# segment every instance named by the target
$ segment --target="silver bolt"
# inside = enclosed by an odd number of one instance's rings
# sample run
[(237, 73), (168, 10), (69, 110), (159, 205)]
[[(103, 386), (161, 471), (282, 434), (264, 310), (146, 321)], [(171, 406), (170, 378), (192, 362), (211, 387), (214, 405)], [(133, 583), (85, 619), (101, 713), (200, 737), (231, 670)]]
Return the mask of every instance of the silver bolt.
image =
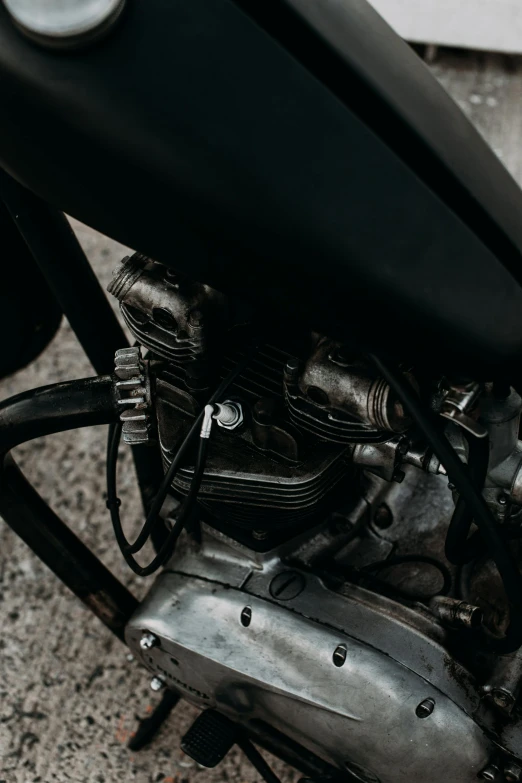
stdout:
[(416, 709), (416, 714), (418, 718), (424, 719), (430, 716), (433, 712), (435, 705), (435, 701), (431, 698), (427, 698), (418, 705)]
[(490, 781), (490, 783), (494, 783), (499, 780), (500, 772), (498, 766), (494, 764), (489, 764), (480, 774), (480, 776), (483, 780)]
[(300, 363), (298, 359), (294, 357), (290, 357), (287, 361), (285, 368), (285, 375), (289, 381), (293, 381), (297, 380), (300, 370)]
[(506, 495), (501, 495), (498, 499), (498, 503), (501, 505), (506, 505), (507, 503), (507, 499)]
[(155, 676), (151, 679), (150, 686), (151, 690), (155, 692), (159, 692), (160, 691), (165, 687), (165, 682), (159, 677)]
[(522, 779), (522, 769), (517, 764), (513, 763), (509, 763), (504, 769), (504, 775), (507, 783), (519, 783)]
[(159, 639), (153, 634), (149, 632), (145, 632), (140, 640), (140, 645), (141, 649), (145, 651), (153, 648), (159, 645)]
[(473, 629), (481, 626), (483, 613), (480, 607), (446, 596), (437, 596), (430, 601), (430, 608), (435, 616), (450, 627), (461, 627)]

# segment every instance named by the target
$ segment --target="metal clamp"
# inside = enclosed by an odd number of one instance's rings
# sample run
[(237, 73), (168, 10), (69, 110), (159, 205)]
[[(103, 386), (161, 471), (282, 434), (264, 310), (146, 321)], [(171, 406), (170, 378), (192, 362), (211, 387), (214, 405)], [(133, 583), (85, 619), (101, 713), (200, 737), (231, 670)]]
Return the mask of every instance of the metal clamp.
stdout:
[(472, 382), (465, 384), (459, 384), (451, 385), (448, 389), (440, 410), (440, 415), (458, 425), (479, 439), (487, 436), (487, 429), (469, 414), (475, 407), (481, 391), (481, 387), (478, 383)]

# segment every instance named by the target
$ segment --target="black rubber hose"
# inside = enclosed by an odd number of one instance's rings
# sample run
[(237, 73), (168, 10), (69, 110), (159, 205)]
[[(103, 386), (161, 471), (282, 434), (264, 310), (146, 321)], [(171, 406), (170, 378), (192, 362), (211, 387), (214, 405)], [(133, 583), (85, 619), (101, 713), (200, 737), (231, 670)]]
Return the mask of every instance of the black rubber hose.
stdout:
[[(180, 464), (194, 438), (198, 436), (203, 419), (204, 413), (204, 408), (196, 418), (171, 463), (152, 503), (145, 523), (135, 542), (131, 544), (127, 543), (129, 553), (139, 552), (146, 542), (152, 530), (160, 520), (159, 514), (172, 483), (173, 479)], [(256, 344), (249, 349), (244, 357), (232, 370), (219, 385), (207, 403), (212, 405), (218, 402), (228, 389), (250, 362), (257, 349)]]
[(136, 574), (143, 577), (153, 574), (173, 554), (176, 543), (196, 502), (203, 478), (209, 442), (209, 438), (200, 438), (195, 470), (188, 494), (174, 522), (173, 526), (156, 556), (147, 566), (141, 566), (128, 550), (127, 543), (122, 527), (119, 512), (119, 501), (116, 494), (116, 477), (117, 453), (119, 441), (120, 427), (116, 426), (110, 443), (107, 464), (107, 486), (108, 494), (107, 505), (109, 509), (117, 542), (127, 563)]
[[(459, 497), (447, 531), (445, 546), (445, 554), (448, 561), (455, 565), (459, 565), (475, 557), (473, 551), (476, 547), (469, 548), (468, 538), (474, 516), (464, 498)], [(477, 491), (482, 492), (487, 474), (489, 459), (489, 438), (477, 438), (466, 432), (466, 438), (469, 446), (468, 461), (468, 469)]]
[(501, 577), (509, 606), (510, 614), (510, 622), (504, 637), (500, 639), (492, 638), (488, 639), (490, 649), (503, 654), (514, 652), (522, 645), (522, 579), (515, 560), (503, 540), (487, 505), (482, 496), (476, 489), (466, 469), (446, 438), (438, 421), (430, 411), (425, 409), (411, 386), (401, 373), (391, 369), (375, 355), (369, 355), (378, 370), (401, 400), (405, 408), (424, 435), (447, 472), (449, 478), (467, 505)]
[[(157, 524), (161, 522), (160, 512), (173, 480), (175, 474), (182, 460), (191, 444), (200, 431), (204, 413), (204, 407), (196, 418), (173, 459), (165, 475), (151, 506), (145, 522), (135, 542), (131, 544), (126, 538), (122, 527), (119, 509), (121, 504), (116, 492), (116, 476), (118, 449), (121, 436), (121, 425), (112, 425), (109, 431), (107, 454), (107, 503), (118, 544), (126, 561), (133, 571), (142, 577), (154, 572), (149, 570), (155, 562), (160, 562), (154, 569), (155, 570), (172, 555), (176, 541), (183, 529), (178, 526), (179, 517), (160, 548), (154, 561), (144, 570), (131, 555), (142, 549)], [(213, 405), (223, 396), (232, 384), (248, 365), (257, 350), (257, 345), (253, 344), (247, 351), (245, 355), (217, 387), (207, 404)], [(188, 508), (185, 502), (179, 515), (183, 517), (183, 525), (185, 524), (194, 504)], [(195, 478), (195, 474), (188, 496), (192, 497), (192, 488)], [(206, 446), (203, 451), (206, 455)], [(162, 561), (158, 561), (161, 555)]]

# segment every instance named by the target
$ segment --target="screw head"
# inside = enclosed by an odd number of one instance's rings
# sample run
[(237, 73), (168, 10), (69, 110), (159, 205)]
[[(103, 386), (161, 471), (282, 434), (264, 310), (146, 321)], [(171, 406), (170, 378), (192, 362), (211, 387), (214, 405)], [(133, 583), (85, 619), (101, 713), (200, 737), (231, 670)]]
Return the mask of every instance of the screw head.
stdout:
[(252, 611), (251, 607), (247, 606), (242, 609), (240, 619), (241, 623), (244, 627), (248, 627), (250, 625), (252, 618)]
[(294, 599), (303, 591), (306, 585), (306, 581), (304, 576), (298, 572), (290, 571), (285, 571), (274, 577), (269, 588), (271, 596), (275, 599), (285, 601)]
[(431, 698), (427, 698), (420, 703), (417, 707), (415, 712), (417, 717), (423, 719), (427, 718), (433, 713), (435, 705), (435, 700)]
[(294, 381), (298, 378), (300, 370), (300, 363), (298, 359), (294, 357), (289, 357), (285, 366), (285, 374), (286, 378), (290, 381)]
[(498, 499), (498, 503), (501, 505), (507, 505), (507, 499), (506, 495), (502, 494)]
[(343, 666), (346, 660), (347, 654), (347, 647), (343, 644), (338, 645), (333, 654), (332, 659), (335, 666), (339, 668)]
[(155, 676), (151, 679), (150, 686), (151, 690), (155, 692), (158, 692), (165, 688), (165, 683), (160, 677), (156, 676)]
[(153, 634), (149, 632), (144, 632), (140, 641), (140, 646), (142, 650), (149, 650), (159, 645), (159, 639)]

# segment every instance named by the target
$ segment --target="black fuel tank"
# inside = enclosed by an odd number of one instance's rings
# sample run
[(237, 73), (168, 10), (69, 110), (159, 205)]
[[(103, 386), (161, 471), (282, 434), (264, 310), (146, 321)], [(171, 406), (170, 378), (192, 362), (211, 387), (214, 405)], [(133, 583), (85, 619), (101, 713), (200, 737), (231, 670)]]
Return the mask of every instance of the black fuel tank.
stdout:
[(118, 28), (104, 42), (86, 51), (66, 54), (43, 51), (21, 37), (0, 9), (0, 162), (13, 176), (55, 205), (109, 235), (226, 292), (240, 293), (272, 312), (377, 351), (486, 375), (517, 365), (522, 357), (521, 193), (509, 175), (424, 66), (363, 0), (132, 0)]

